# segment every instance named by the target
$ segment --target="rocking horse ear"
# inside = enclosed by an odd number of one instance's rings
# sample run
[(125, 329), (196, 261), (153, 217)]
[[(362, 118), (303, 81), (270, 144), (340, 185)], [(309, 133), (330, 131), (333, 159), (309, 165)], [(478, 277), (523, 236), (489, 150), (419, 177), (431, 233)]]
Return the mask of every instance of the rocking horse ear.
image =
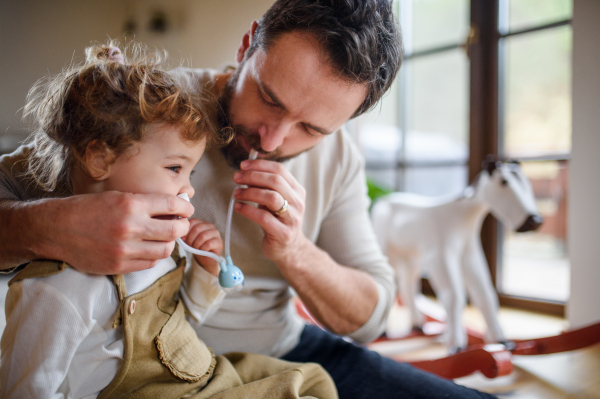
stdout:
[(491, 154), (490, 154), (485, 157), (487, 158), (482, 162), (482, 169), (487, 170), (488, 174), (491, 176), (494, 170), (500, 167), (502, 163), (498, 161), (496, 156)]

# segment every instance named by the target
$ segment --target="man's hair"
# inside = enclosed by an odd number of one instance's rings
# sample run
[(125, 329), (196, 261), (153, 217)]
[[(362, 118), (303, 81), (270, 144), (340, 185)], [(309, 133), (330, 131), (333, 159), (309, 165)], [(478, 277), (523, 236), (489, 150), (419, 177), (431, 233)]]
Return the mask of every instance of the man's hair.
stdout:
[(126, 49), (130, 54), (122, 63), (109, 59), (112, 44), (95, 46), (86, 49), (87, 60), (81, 65), (70, 66), (57, 75), (38, 81), (29, 93), (23, 116), (32, 122), (34, 130), (32, 136), (35, 146), (30, 156), (27, 175), (46, 191), (70, 191), (70, 173), (81, 161), (90, 142), (97, 141), (104, 144), (112, 153), (113, 159), (123, 153), (126, 149), (142, 140), (150, 124), (163, 124), (181, 127), (181, 138), (194, 143), (206, 138), (207, 143), (217, 140), (215, 124), (217, 113), (206, 106), (211, 102), (181, 82), (177, 82), (166, 70), (165, 53), (157, 51), (149, 52), (145, 46), (133, 43)]
[(266, 52), (278, 37), (286, 33), (295, 32), (306, 32), (316, 38), (327, 53), (332, 67), (350, 82), (366, 84), (368, 88), (366, 98), (353, 115), (355, 117), (371, 109), (390, 87), (400, 67), (403, 56), (402, 41), (398, 23), (393, 13), (391, 0), (277, 0), (264, 15), (261, 19), (246, 57), (250, 57), (260, 46)]

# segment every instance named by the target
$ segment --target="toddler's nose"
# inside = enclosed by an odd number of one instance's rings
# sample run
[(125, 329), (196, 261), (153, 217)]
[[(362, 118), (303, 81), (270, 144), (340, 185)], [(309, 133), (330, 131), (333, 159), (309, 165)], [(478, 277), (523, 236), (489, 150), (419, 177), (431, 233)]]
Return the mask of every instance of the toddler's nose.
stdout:
[(180, 197), (182, 193), (183, 194), (187, 194), (188, 198), (192, 198), (194, 196), (195, 192), (194, 188), (190, 185), (192, 184), (187, 184), (187, 185), (181, 188), (178, 194)]

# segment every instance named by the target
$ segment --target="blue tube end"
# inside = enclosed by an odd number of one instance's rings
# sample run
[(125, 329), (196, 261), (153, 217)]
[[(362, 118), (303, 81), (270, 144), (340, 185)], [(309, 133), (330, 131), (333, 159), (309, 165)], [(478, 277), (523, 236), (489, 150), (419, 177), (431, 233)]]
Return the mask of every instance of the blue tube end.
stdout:
[(244, 276), (240, 269), (234, 265), (230, 264), (226, 272), (222, 270), (219, 274), (219, 284), (223, 287), (227, 288), (234, 287), (238, 285), (243, 283), (244, 279)]

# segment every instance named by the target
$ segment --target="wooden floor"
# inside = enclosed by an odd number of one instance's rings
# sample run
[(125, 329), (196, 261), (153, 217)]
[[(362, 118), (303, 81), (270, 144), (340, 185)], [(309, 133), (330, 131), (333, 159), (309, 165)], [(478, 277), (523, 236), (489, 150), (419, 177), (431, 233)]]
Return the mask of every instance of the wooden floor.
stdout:
[[(454, 380), (456, 383), (494, 394), (500, 398), (517, 399), (600, 399), (600, 344), (585, 349), (558, 354), (535, 356), (513, 356), (514, 370), (510, 375), (494, 379), (488, 379), (480, 373)], [(512, 309), (504, 308), (500, 311), (499, 319), (507, 337), (517, 339), (523, 339), (555, 335), (568, 328), (567, 322), (561, 318)], [(447, 355), (447, 351), (441, 343), (428, 338), (418, 338), (398, 343), (382, 343), (371, 346), (383, 355), (402, 354), (403, 360), (431, 359)], [(402, 328), (410, 325), (408, 310), (396, 305), (389, 320), (389, 327), (401, 334)], [(469, 307), (465, 312), (465, 321), (469, 327), (482, 332), (486, 328), (479, 311)]]

